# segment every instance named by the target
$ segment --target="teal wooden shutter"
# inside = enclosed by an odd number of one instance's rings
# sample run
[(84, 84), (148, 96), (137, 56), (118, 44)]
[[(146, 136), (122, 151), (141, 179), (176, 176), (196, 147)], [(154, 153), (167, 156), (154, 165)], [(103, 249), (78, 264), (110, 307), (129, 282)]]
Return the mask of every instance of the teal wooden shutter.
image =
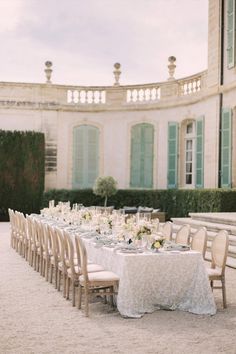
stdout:
[(130, 187), (135, 188), (152, 188), (153, 184), (153, 153), (154, 131), (154, 127), (150, 124), (143, 123), (132, 127), (131, 134), (131, 160), (130, 183)]
[(80, 129), (80, 127), (75, 127), (73, 131), (73, 166), (72, 187), (75, 188), (81, 188), (83, 182), (84, 176), (83, 178), (84, 164), (84, 158), (83, 160), (84, 154), (83, 148), (84, 146), (84, 133), (83, 129)]
[(143, 132), (143, 143), (144, 149), (142, 157), (143, 158), (143, 162), (141, 172), (141, 182), (144, 188), (152, 188), (153, 186), (153, 151), (154, 145), (153, 147), (154, 141), (154, 130), (153, 126), (149, 124), (145, 124), (142, 128)]
[(232, 141), (231, 132), (231, 109), (227, 108), (223, 108), (222, 110), (221, 119), (221, 166), (220, 170), (221, 174), (221, 187), (224, 188), (230, 188), (231, 186), (231, 143), (232, 145), (231, 139)]
[(203, 188), (204, 186), (204, 117), (201, 117), (196, 120), (196, 188)]
[(98, 177), (99, 173), (99, 132), (98, 128), (91, 126), (87, 126), (87, 145), (88, 149), (87, 156), (87, 186), (85, 187), (93, 187), (96, 178)]
[(173, 122), (169, 122), (168, 125), (168, 179), (168, 188), (177, 188), (178, 172), (178, 123)]
[(231, 68), (235, 66), (235, 0), (228, 0), (227, 3), (227, 64), (228, 68)]
[(130, 182), (130, 187), (140, 187), (140, 181), (141, 161), (141, 125), (137, 125), (133, 127), (132, 126), (131, 135), (131, 163)]
[(99, 170), (99, 132), (98, 128), (92, 126), (86, 125), (82, 125), (74, 128), (73, 135), (73, 165), (72, 188), (89, 188), (93, 186), (95, 180), (98, 176)]

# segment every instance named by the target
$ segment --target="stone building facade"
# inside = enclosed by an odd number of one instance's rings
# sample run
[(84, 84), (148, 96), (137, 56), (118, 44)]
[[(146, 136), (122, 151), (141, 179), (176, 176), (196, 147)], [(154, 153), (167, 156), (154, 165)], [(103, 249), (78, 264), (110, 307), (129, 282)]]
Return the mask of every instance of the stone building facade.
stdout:
[(206, 71), (178, 80), (174, 79), (175, 57), (169, 57), (169, 79), (165, 82), (151, 84), (123, 86), (119, 84), (120, 65), (116, 64), (114, 69), (115, 81), (114, 86), (104, 87), (89, 87), (57, 85), (51, 83), (51, 62), (46, 63), (47, 82), (42, 84), (0, 82), (0, 129), (11, 130), (31, 130), (44, 132), (46, 140), (46, 189), (55, 188), (90, 188), (98, 175), (112, 175), (118, 182), (119, 188), (199, 188), (236, 187), (236, 57), (235, 44), (236, 0), (209, 0), (208, 67)]

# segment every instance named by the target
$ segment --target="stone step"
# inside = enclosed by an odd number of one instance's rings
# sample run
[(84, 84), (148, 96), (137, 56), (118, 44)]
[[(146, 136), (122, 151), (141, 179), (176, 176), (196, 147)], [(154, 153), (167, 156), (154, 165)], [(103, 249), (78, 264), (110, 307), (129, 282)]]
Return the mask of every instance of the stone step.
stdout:
[(211, 261), (211, 247), (212, 241), (219, 230), (227, 230), (229, 233), (229, 247), (226, 265), (230, 267), (236, 268), (236, 235), (231, 233), (234, 229), (233, 225), (221, 224), (216, 225), (210, 222), (203, 221), (195, 219), (187, 218), (173, 218), (173, 239), (175, 239), (175, 235), (177, 231), (181, 228), (181, 226), (185, 224), (189, 224), (191, 228), (190, 233), (191, 237), (195, 233), (198, 228), (204, 226), (207, 228), (207, 246), (206, 259)]
[[(227, 259), (227, 266), (232, 267), (230, 268), (235, 268), (236, 270), (236, 258), (228, 256)], [(205, 259), (209, 261), (211, 261), (211, 254), (208, 250), (206, 253)]]
[(225, 230), (229, 232), (229, 234), (235, 235), (236, 237), (236, 226), (231, 225), (229, 224), (225, 224), (207, 221), (199, 219), (185, 218), (173, 218), (170, 220), (172, 220), (174, 224), (180, 224), (178, 225), (188, 224), (193, 228), (197, 229), (198, 228), (204, 226), (210, 231), (217, 232), (221, 230)]
[(189, 213), (189, 216), (194, 220), (199, 220), (211, 222), (221, 224), (225, 224), (232, 225), (236, 226), (236, 213), (234, 212), (230, 212), (226, 213), (222, 212), (223, 213)]
[[(191, 236), (195, 233), (197, 229), (203, 226), (204, 226), (207, 228), (207, 232), (208, 240), (212, 241), (215, 236), (217, 233), (219, 231), (223, 229), (226, 230), (226, 228), (218, 229), (216, 231), (212, 231), (208, 229), (205, 225), (201, 223), (195, 224), (193, 226), (192, 222), (188, 222), (192, 220), (190, 219), (189, 221), (189, 219), (185, 221), (183, 219), (183, 223), (180, 222), (176, 223), (173, 222), (173, 232), (176, 233), (178, 229), (180, 229), (182, 225), (187, 224), (189, 224), (191, 228), (191, 233), (190, 231)], [(236, 235), (232, 234), (229, 233), (229, 238), (230, 244), (235, 245), (236, 247)], [(227, 231), (229, 232), (228, 229)]]

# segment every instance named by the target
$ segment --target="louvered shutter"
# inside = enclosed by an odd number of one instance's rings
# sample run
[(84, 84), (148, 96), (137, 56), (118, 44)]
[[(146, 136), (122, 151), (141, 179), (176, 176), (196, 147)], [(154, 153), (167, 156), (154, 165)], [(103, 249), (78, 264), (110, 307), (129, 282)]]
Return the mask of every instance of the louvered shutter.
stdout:
[(73, 135), (73, 177), (72, 184), (73, 188), (89, 188), (93, 186), (95, 180), (98, 176), (99, 170), (99, 132), (98, 128), (92, 126), (86, 125), (82, 125), (74, 128)]
[(143, 123), (145, 124), (139, 124), (133, 127), (131, 131), (131, 160), (130, 183), (131, 188), (152, 188), (153, 184), (153, 150), (154, 130), (153, 126), (149, 124)]
[(168, 188), (177, 188), (178, 170), (178, 123), (174, 122), (169, 122), (168, 125), (168, 179)]
[(222, 110), (221, 119), (221, 187), (224, 188), (230, 188), (231, 186), (231, 133), (231, 109), (227, 108), (223, 108)]
[(227, 64), (228, 68), (231, 68), (235, 66), (235, 0), (228, 0), (227, 3)]
[(204, 117), (202, 116), (196, 120), (196, 188), (203, 188), (204, 186)]

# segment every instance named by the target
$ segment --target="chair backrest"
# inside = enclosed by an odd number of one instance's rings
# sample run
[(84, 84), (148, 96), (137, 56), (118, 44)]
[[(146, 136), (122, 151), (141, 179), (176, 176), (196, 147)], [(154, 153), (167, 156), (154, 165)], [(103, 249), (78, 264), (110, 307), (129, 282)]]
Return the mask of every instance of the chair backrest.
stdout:
[(20, 212), (19, 215), (19, 222), (20, 230), (20, 234), (24, 240), (25, 239), (27, 238), (27, 221), (23, 213)]
[(17, 230), (16, 217), (16, 216), (13, 210), (9, 208), (8, 210), (10, 222), (11, 228), (11, 232), (15, 234)]
[(68, 265), (71, 271), (73, 277), (74, 275), (75, 277), (75, 272), (74, 255), (74, 247), (72, 239), (70, 235), (67, 231), (63, 231), (65, 243), (67, 243), (68, 257)]
[(162, 226), (162, 227), (161, 231), (166, 240), (167, 240), (171, 241), (172, 239), (172, 222), (168, 221)]
[(55, 261), (58, 261), (60, 257), (60, 252), (59, 247), (58, 240), (56, 232), (56, 229), (52, 226), (50, 226), (49, 229), (50, 236), (51, 242), (51, 250), (52, 254), (54, 257)]
[(177, 231), (176, 236), (175, 242), (181, 244), (187, 244), (185, 245), (189, 244), (190, 230), (190, 225), (186, 224), (187, 225), (184, 225)]
[(196, 231), (192, 238), (191, 245), (191, 249), (200, 252), (203, 256), (204, 259), (205, 257), (205, 256), (207, 245), (207, 231), (205, 227), (202, 227)]
[(63, 266), (65, 266), (65, 246), (64, 235), (62, 231), (58, 228), (55, 228), (56, 235), (57, 239), (59, 254), (60, 254), (59, 258), (60, 256), (60, 261), (64, 262), (63, 263)]
[(80, 238), (77, 234), (75, 237), (75, 248), (77, 259), (78, 267), (81, 268), (82, 268), (82, 265), (80, 253)]
[(215, 237), (212, 242), (211, 252), (212, 258), (212, 268), (216, 267), (221, 268), (222, 272), (223, 273), (224, 273), (226, 262), (228, 252), (229, 242), (229, 238), (228, 233), (226, 230), (222, 230), (218, 232), (218, 233)]
[(43, 249), (47, 256), (49, 252), (49, 228), (47, 224), (41, 223), (40, 222), (41, 226), (40, 224), (42, 234), (41, 237), (42, 237), (41, 242), (42, 240), (42, 247)]
[(85, 246), (83, 242), (79, 236), (75, 236), (75, 243), (77, 248), (79, 252), (80, 258), (81, 270), (84, 277), (85, 282), (88, 283), (88, 279), (87, 264), (87, 252)]
[(27, 236), (28, 234), (27, 238), (30, 239), (28, 240), (32, 242), (33, 238), (33, 229), (32, 220), (30, 216), (28, 215), (26, 215), (27, 231)]

